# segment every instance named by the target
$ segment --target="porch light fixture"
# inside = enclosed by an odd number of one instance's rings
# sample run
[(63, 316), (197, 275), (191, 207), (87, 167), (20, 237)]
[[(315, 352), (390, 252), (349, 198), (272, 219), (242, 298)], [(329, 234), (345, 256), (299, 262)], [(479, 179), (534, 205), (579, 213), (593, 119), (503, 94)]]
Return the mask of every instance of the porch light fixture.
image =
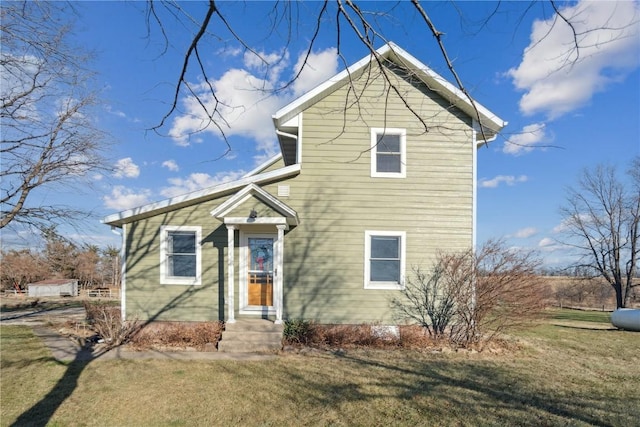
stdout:
[(249, 218), (250, 218), (254, 219), (258, 217), (258, 213), (257, 212), (255, 209), (252, 209), (250, 212)]

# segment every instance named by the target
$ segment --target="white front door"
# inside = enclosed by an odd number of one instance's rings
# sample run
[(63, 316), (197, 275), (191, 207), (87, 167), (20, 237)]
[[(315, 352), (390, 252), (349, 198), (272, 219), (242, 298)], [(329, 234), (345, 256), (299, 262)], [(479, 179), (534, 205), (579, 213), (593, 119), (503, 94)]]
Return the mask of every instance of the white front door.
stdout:
[(274, 276), (277, 270), (276, 244), (277, 238), (277, 233), (242, 233), (242, 241), (239, 277), (240, 291), (240, 310), (247, 312), (271, 312), (274, 308)]

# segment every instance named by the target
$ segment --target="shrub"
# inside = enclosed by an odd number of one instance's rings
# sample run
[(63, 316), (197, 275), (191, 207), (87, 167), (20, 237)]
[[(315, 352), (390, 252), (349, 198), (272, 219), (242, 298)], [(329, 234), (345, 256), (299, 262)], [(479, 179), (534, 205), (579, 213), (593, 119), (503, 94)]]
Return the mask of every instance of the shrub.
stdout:
[(129, 341), (133, 335), (137, 332), (139, 325), (137, 321), (122, 322), (120, 307), (97, 302), (92, 302), (84, 301), (84, 306), (87, 320), (93, 329), (105, 342), (108, 347), (115, 347), (123, 344)]
[(354, 324), (350, 325), (334, 324), (327, 324), (323, 325), (313, 324), (311, 330), (308, 344), (315, 347), (375, 347), (379, 348), (396, 347), (399, 345), (399, 339), (386, 334), (375, 333), (371, 324)]
[(536, 273), (540, 263), (533, 253), (508, 249), (499, 241), (489, 241), (477, 252), (469, 251), (461, 253), (439, 255), (430, 273), (424, 273), (419, 269), (414, 269), (414, 276), (408, 280), (401, 298), (396, 298), (391, 302), (398, 319), (412, 321), (424, 327), (433, 338), (446, 337), (455, 344), (465, 346), (491, 339), (501, 332), (528, 324), (541, 315), (545, 305), (545, 296), (540, 278)]
[(131, 339), (131, 344), (137, 348), (170, 347), (193, 347), (202, 350), (208, 344), (216, 344), (220, 339), (224, 325), (222, 321), (214, 321), (210, 322), (155, 322), (142, 326)]
[(312, 328), (312, 324), (310, 321), (301, 319), (294, 319), (290, 320), (285, 320), (284, 325), (283, 337), (285, 342), (289, 344), (307, 344), (311, 337)]

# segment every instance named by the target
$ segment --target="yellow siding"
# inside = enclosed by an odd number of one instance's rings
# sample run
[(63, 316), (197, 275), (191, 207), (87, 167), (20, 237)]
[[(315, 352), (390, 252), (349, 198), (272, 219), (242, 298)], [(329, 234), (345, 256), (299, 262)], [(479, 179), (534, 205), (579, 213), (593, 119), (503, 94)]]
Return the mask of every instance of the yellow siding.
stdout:
[[(223, 274), (226, 270), (227, 234), (226, 228), (221, 222), (210, 215), (210, 211), (225, 199), (219, 201), (204, 203), (155, 216), (127, 225), (126, 292), (126, 314), (128, 319), (153, 320), (209, 321), (222, 319), (224, 311), (224, 283), (227, 277)], [(174, 285), (160, 285), (160, 229), (161, 225), (190, 226), (202, 226), (202, 284), (198, 286)]]
[[(472, 243), (473, 146), (470, 119), (455, 111), (445, 111), (446, 101), (424, 88), (416, 88), (399, 78), (397, 82), (399, 89), (426, 124), (427, 132), (423, 123), (408, 111), (400, 99), (388, 91), (380, 77), (363, 88), (362, 81), (354, 82), (360, 103), (344, 112), (345, 98), (354, 92), (348, 84), (303, 112), (301, 174), (288, 182), (291, 194), (286, 202), (299, 213), (300, 225), (288, 233), (285, 239), (285, 316), (315, 319), (324, 322), (394, 322), (388, 303), (399, 291), (364, 289), (364, 242), (365, 230), (405, 231), (407, 236), (407, 276), (415, 266), (429, 267), (438, 251), (455, 251), (468, 249)], [(406, 178), (371, 178), (370, 128), (405, 128), (407, 132), (407, 155)], [(277, 190), (274, 184), (264, 187), (273, 194)]]
[[(262, 187), (276, 197), (278, 184), (290, 185), (290, 196), (280, 199), (299, 213), (300, 225), (286, 232), (284, 244), (284, 318), (307, 318), (327, 323), (394, 322), (389, 302), (399, 291), (364, 289), (364, 246), (365, 230), (404, 231), (407, 237), (407, 276), (414, 266), (429, 267), (438, 251), (467, 250), (472, 245), (473, 185), (473, 144), (470, 118), (449, 107), (447, 102), (425, 87), (416, 87), (395, 74), (398, 89), (425, 123), (421, 123), (375, 73), (365, 73), (361, 79), (337, 90), (303, 112), (301, 133), (302, 147), (301, 174), (284, 182), (274, 182)], [(225, 197), (140, 220), (128, 225), (127, 292), (127, 314), (128, 318), (175, 320), (213, 320), (225, 318), (227, 230), (221, 222), (210, 216), (210, 211), (229, 197)], [(161, 225), (201, 225), (203, 235), (203, 282), (201, 286), (159, 285), (159, 250)], [(406, 178), (371, 178), (370, 128), (401, 128), (407, 131), (407, 153)], [(251, 208), (259, 210), (259, 216), (274, 216), (273, 212), (252, 198), (229, 215), (246, 217)], [(236, 306), (238, 301), (238, 236), (236, 232)]]

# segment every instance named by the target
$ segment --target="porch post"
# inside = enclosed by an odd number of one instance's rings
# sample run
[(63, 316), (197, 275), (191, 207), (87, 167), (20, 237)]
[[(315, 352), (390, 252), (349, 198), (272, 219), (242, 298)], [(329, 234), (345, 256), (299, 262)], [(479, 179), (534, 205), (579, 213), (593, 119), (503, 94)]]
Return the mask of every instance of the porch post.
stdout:
[(227, 282), (228, 289), (227, 306), (228, 313), (227, 316), (227, 323), (235, 323), (235, 316), (234, 309), (235, 305), (234, 300), (234, 278), (235, 274), (234, 267), (235, 239), (235, 235), (236, 225), (226, 225), (228, 233), (228, 245), (227, 268), (228, 273)]
[(276, 259), (275, 292), (274, 296), (276, 308), (276, 317), (275, 324), (282, 324), (283, 322), (282, 318), (283, 310), (283, 273), (284, 243), (284, 232), (287, 227), (286, 225), (277, 225), (278, 234), (276, 250)]

